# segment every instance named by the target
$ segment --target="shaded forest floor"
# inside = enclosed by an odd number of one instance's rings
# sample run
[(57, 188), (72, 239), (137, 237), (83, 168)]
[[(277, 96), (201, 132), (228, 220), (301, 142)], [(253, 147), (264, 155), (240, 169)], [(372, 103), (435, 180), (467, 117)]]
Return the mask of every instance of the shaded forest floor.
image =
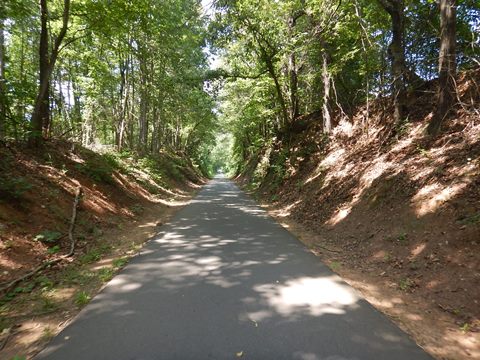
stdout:
[(299, 119), (296, 133), (280, 140), (258, 157), (250, 161), (239, 181), (252, 190), (274, 217), (303, 241), (328, 265), (361, 292), (372, 304), (385, 313), (415, 338), (419, 344), (439, 359), (480, 359), (480, 75), (480, 70), (463, 73), (458, 81), (460, 105), (456, 108), (453, 118), (445, 124), (442, 135), (434, 140), (424, 134), (434, 106), (434, 83), (427, 84), (422, 93), (410, 96), (408, 122), (399, 126), (392, 124), (392, 109), (386, 99), (376, 99), (369, 104), (368, 117), (366, 106), (357, 107), (351, 114), (336, 115), (337, 125), (331, 137), (322, 136), (321, 120), (316, 113)]
[(0, 147), (0, 287), (29, 272), (45, 261), (55, 259), (67, 253), (70, 247), (68, 232), (76, 189), (81, 185), (84, 194), (80, 201), (74, 234), (77, 240), (75, 255), (0, 293), (0, 358), (10, 359), (16, 356), (31, 358), (51, 338), (56, 335), (128, 260), (139, 251), (145, 241), (157, 232), (159, 227), (190, 199), (203, 181), (198, 171), (186, 160), (176, 155), (164, 153), (155, 158), (135, 159), (127, 154), (106, 153), (102, 154), (63, 142), (50, 142), (39, 152), (17, 147)]

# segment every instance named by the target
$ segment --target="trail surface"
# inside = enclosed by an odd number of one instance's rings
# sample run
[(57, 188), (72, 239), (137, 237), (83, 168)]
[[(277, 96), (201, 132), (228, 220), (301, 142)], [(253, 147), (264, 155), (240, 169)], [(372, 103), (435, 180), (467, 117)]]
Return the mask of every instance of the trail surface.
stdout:
[(61, 332), (36, 359), (136, 359), (141, 360), (166, 359), (301, 359), (305, 360), (402, 359), (432, 359), (405, 334), (364, 300), (350, 287), (324, 265), (296, 239), (273, 220), (229, 180), (218, 177), (204, 187), (192, 203), (180, 211), (125, 269), (106, 286), (65, 330)]

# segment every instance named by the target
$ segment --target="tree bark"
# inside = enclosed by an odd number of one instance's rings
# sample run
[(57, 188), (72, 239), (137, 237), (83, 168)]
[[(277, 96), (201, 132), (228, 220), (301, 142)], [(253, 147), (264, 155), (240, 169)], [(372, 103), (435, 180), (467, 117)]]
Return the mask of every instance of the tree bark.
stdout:
[(427, 129), (427, 132), (431, 135), (437, 135), (440, 131), (442, 123), (448, 116), (452, 107), (455, 103), (456, 93), (455, 74), (456, 76), (456, 0), (440, 0), (440, 18), (441, 40), (439, 59), (439, 85), (436, 109)]
[(285, 128), (289, 123), (289, 118), (287, 109), (281, 86), (277, 75), (275, 71), (274, 65), (272, 60), (266, 53), (262, 48), (262, 51), (267, 68), (268, 72), (274, 83), (277, 94), (277, 98), (280, 104), (283, 122), (282, 127)]
[(140, 65), (140, 103), (139, 126), (139, 139), (138, 148), (140, 154), (144, 154), (148, 146), (148, 118), (147, 114), (148, 110), (148, 81), (147, 66), (146, 61), (144, 57), (144, 53), (142, 53), (139, 59)]
[[(288, 72), (290, 87), (290, 118), (292, 121), (299, 116), (299, 109), (298, 86), (298, 73), (296, 62), (296, 56), (294, 48), (289, 55)], [(298, 11), (290, 16), (288, 20), (288, 26), (289, 36), (291, 40), (293, 37), (293, 32), (296, 25), (297, 21), (301, 16), (305, 15), (305, 11)]]
[(404, 31), (405, 31), (404, 18), (404, 0), (379, 0), (380, 4), (389, 14), (391, 18), (392, 28), (392, 40), (389, 46), (388, 51), (392, 66), (393, 84), (392, 88), (394, 103), (394, 119), (396, 124), (400, 124), (404, 120), (404, 116), (406, 111), (406, 94), (405, 71), (406, 67), (405, 62)]
[(331, 121), (331, 117), (329, 109), (330, 93), (330, 89), (331, 77), (328, 71), (328, 56), (325, 49), (322, 53), (322, 76), (324, 87), (323, 102), (322, 107), (323, 127), (323, 131), (327, 134), (331, 132), (332, 126)]
[[(6, 127), (7, 109), (7, 102), (5, 80), (5, 34), (4, 32), (5, 20), (2, 16), (0, 19), (0, 141), (4, 140), (5, 136)], [(0, 5), (0, 10), (4, 11), (3, 10), (4, 5)]]
[(49, 116), (50, 111), (49, 106), (49, 81), (57, 59), (61, 44), (66, 34), (68, 27), (70, 4), (70, 0), (64, 0), (64, 8), (62, 18), (63, 21), (61, 30), (55, 40), (53, 48), (49, 56), (48, 33), (48, 15), (47, 0), (40, 0), (41, 18), (41, 28), (39, 52), (40, 58), (39, 88), (35, 102), (34, 110), (32, 115), (31, 126), (31, 132), (29, 136), (29, 144), (34, 147), (40, 145), (43, 139), (42, 132), (49, 127)]

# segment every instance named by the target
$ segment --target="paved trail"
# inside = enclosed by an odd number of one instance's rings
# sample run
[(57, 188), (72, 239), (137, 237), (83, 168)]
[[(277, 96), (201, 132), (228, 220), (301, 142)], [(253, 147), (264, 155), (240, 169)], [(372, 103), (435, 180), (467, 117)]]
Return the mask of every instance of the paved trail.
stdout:
[(190, 205), (181, 210), (125, 269), (83, 310), (72, 324), (59, 334), (37, 358), (69, 360), (84, 359), (143, 359), (196, 359), (258, 359), (351, 360), (355, 359), (416, 360), (431, 358), (385, 317), (373, 308), (289, 233), (271, 219), (229, 180), (216, 178), (205, 187)]

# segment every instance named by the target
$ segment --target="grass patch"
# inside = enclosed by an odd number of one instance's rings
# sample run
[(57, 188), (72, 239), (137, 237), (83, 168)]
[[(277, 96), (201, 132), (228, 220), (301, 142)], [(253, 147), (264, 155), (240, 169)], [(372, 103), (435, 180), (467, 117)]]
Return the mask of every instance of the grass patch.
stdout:
[(0, 177), (0, 198), (4, 197), (5, 198), (13, 199), (17, 200), (21, 198), (25, 192), (31, 189), (33, 185), (21, 177), (4, 177), (4, 175)]
[(100, 269), (99, 269), (97, 273), (98, 277), (102, 282), (106, 282), (110, 281), (113, 277), (114, 273), (114, 269), (111, 267), (104, 267)]
[(39, 311), (43, 314), (52, 312), (56, 311), (59, 307), (59, 304), (44, 294), (40, 299)]
[(341, 263), (337, 261), (332, 261), (330, 264), (330, 268), (335, 271), (339, 270), (341, 267)]
[(76, 267), (71, 267), (66, 270), (62, 275), (63, 281), (67, 284), (81, 285), (81, 286), (85, 285), (89, 283), (96, 278), (95, 272), (89, 270), (83, 269)]
[(75, 298), (75, 304), (80, 307), (82, 307), (86, 305), (91, 299), (90, 295), (84, 291), (80, 291), (76, 293)]
[(409, 291), (415, 286), (415, 282), (409, 278), (407, 277), (408, 278), (401, 279), (399, 283), (399, 288), (403, 291)]
[(121, 268), (125, 266), (128, 262), (128, 258), (122, 257), (123, 258), (118, 258), (113, 260), (112, 265), (116, 268)]
[(45, 327), (42, 332), (41, 338), (43, 339), (41, 340), (47, 341), (51, 339), (55, 336), (55, 332), (49, 327)]

